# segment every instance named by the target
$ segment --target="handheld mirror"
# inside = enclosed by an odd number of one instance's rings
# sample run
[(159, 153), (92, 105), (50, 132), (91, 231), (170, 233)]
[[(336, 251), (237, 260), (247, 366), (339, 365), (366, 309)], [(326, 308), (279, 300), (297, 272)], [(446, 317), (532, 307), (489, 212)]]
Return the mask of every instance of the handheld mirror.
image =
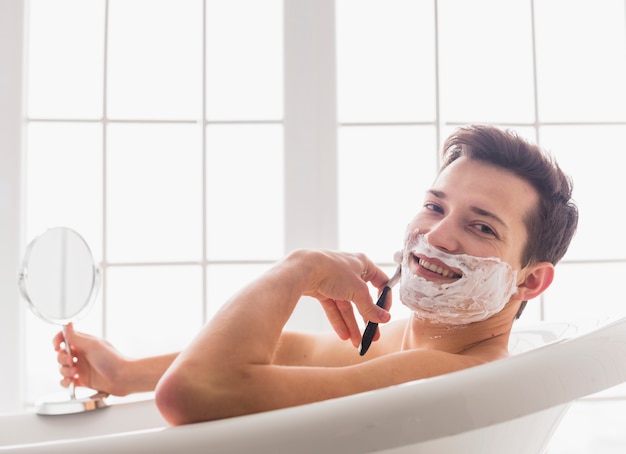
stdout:
[[(19, 285), (22, 295), (33, 312), (44, 321), (63, 326), (63, 334), (68, 323), (77, 321), (85, 315), (94, 303), (100, 284), (100, 271), (94, 263), (90, 248), (82, 237), (75, 231), (66, 227), (54, 227), (32, 240), (26, 251), (19, 276)], [(70, 400), (66, 401), (42, 403), (38, 409), (38, 414), (65, 414), (86, 411), (106, 406), (101, 394), (81, 399), (76, 399), (74, 383), (70, 387)], [(70, 352), (69, 344), (65, 342), (66, 351)]]

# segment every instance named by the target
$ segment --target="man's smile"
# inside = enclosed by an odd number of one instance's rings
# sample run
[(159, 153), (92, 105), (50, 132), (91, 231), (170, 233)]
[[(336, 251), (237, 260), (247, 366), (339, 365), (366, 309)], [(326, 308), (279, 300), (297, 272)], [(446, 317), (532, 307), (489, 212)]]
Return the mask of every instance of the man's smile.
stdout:
[(427, 257), (411, 253), (411, 268), (413, 273), (425, 276), (435, 274), (443, 278), (448, 279), (455, 280), (459, 279), (462, 275), (460, 271), (448, 267), (442, 262), (437, 259)]

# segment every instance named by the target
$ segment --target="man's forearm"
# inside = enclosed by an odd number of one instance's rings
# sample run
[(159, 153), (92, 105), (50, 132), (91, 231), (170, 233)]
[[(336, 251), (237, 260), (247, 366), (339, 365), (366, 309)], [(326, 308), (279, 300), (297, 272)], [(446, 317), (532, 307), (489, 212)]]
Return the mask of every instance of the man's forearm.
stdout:
[(173, 353), (164, 355), (128, 360), (126, 366), (123, 371), (120, 371), (120, 382), (123, 383), (123, 389), (119, 394), (124, 395), (141, 392), (154, 391), (159, 380), (175, 359), (179, 353)]

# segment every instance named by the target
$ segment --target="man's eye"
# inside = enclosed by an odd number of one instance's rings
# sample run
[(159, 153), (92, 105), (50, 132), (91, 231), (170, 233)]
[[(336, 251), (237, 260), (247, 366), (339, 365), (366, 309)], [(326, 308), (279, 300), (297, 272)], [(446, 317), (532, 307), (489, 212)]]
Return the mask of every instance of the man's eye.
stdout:
[(496, 236), (496, 232), (490, 227), (484, 224), (475, 224), (475, 228), (481, 232), (482, 233), (490, 235)]
[(433, 211), (439, 213), (443, 213), (443, 211), (442, 207), (434, 203), (425, 203), (424, 206), (427, 210)]

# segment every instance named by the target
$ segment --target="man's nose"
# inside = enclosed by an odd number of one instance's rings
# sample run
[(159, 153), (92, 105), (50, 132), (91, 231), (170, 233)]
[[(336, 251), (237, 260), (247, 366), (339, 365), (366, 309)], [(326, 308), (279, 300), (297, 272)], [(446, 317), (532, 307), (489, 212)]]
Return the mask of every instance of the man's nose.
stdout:
[(460, 235), (458, 223), (450, 216), (446, 216), (446, 217), (431, 225), (424, 234), (427, 240), (432, 246), (449, 253), (456, 253), (460, 252), (459, 234)]

